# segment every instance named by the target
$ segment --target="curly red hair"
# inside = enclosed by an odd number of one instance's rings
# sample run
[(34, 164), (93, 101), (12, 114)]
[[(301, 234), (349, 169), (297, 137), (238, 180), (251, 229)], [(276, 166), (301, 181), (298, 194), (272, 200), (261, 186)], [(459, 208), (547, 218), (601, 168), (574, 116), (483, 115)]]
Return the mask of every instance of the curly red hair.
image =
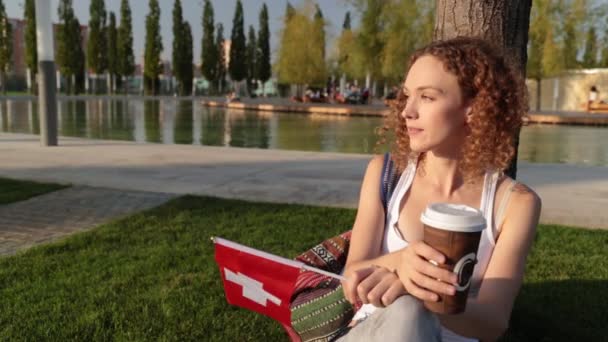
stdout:
[[(465, 179), (470, 180), (484, 173), (487, 169), (506, 170), (515, 154), (515, 137), (521, 127), (528, 108), (527, 94), (523, 79), (491, 44), (479, 38), (460, 37), (449, 40), (436, 41), (414, 52), (410, 59), (408, 70), (420, 57), (429, 55), (438, 59), (443, 63), (445, 70), (456, 76), (463, 95), (463, 102), (470, 104), (471, 116), (468, 126), (469, 133), (462, 147), (460, 169)], [(381, 127), (379, 145), (387, 141), (386, 133), (395, 133), (394, 142), (391, 147), (393, 159), (398, 169), (403, 170), (411, 159), (418, 157), (411, 149), (405, 120), (401, 115), (408, 97), (400, 90), (383, 127)], [(424, 154), (419, 157), (424, 160)]]

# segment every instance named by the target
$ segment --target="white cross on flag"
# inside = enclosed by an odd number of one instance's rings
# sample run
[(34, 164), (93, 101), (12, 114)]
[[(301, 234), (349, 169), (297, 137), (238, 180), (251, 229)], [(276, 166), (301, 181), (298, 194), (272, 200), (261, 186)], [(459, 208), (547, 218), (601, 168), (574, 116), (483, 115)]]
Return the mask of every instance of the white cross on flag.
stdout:
[(215, 246), (215, 259), (219, 267), (223, 281), (226, 298), (230, 304), (240, 306), (261, 313), (291, 327), (291, 319), (290, 300), (298, 276), (303, 265), (299, 262), (283, 258), (264, 252), (227, 240), (219, 238), (214, 238)]

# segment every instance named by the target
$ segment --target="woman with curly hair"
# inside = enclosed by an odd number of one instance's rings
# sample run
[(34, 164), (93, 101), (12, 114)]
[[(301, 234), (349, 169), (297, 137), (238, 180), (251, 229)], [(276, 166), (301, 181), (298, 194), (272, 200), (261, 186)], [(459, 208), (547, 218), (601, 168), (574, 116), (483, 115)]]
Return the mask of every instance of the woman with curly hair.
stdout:
[[(362, 184), (357, 215), (353, 228), (350, 248), (345, 268), (344, 295), (350, 303), (362, 305), (351, 322), (352, 328), (337, 341), (459, 341), (496, 340), (506, 331), (515, 298), (522, 283), (525, 261), (532, 244), (541, 209), (541, 201), (533, 190), (503, 174), (515, 155), (514, 140), (527, 110), (527, 101), (524, 82), (490, 44), (478, 38), (458, 38), (435, 42), (413, 53), (405, 81), (383, 131), (395, 136), (390, 155), (373, 157), (369, 164)], [(427, 261), (445, 262), (445, 255), (423, 242), (423, 226), (419, 218), (427, 205), (436, 202), (458, 203), (481, 209), (488, 225), (482, 234), (465, 313), (454, 315), (433, 314), (422, 305), (422, 301), (438, 301), (438, 294), (454, 295), (457, 282), (455, 274)], [(389, 156), (400, 176), (387, 205), (383, 207), (380, 188), (384, 161)]]

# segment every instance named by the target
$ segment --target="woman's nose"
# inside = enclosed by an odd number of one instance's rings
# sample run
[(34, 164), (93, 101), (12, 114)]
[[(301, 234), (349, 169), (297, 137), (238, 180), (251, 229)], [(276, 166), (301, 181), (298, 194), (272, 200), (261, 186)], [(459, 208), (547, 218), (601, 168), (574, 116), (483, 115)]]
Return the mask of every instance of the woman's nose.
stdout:
[(418, 114), (416, 106), (414, 102), (415, 101), (408, 101), (401, 114), (404, 119), (414, 119), (418, 118)]

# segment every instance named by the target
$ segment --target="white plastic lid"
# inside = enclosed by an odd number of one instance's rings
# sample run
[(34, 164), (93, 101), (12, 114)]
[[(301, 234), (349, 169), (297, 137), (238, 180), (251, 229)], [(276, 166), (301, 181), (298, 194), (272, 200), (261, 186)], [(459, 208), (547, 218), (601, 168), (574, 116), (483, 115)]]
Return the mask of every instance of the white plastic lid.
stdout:
[(446, 203), (433, 203), (428, 205), (424, 212), (421, 215), (421, 222), (429, 226), (452, 231), (465, 232), (477, 232), (486, 228), (486, 220), (481, 211), (466, 205)]

